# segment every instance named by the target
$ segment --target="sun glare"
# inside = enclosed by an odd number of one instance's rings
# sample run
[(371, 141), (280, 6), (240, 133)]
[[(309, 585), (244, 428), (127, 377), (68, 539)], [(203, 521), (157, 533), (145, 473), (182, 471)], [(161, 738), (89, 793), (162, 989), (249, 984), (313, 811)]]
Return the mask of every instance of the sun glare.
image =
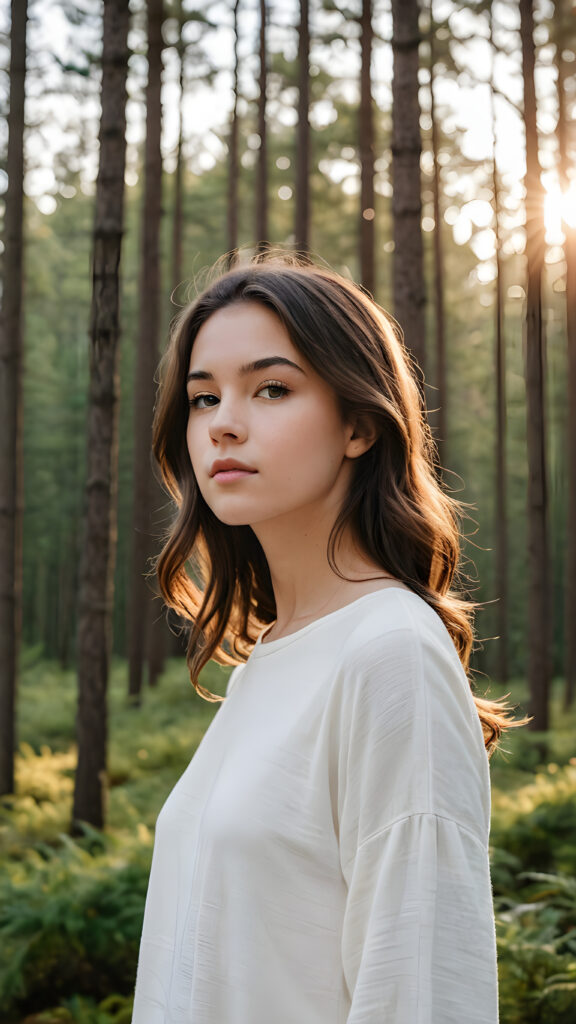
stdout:
[(550, 244), (559, 244), (563, 240), (564, 230), (564, 223), (573, 228), (576, 227), (576, 182), (572, 182), (569, 188), (564, 194), (556, 183), (552, 184), (546, 188), (544, 207), (544, 215), (546, 231), (546, 241)]

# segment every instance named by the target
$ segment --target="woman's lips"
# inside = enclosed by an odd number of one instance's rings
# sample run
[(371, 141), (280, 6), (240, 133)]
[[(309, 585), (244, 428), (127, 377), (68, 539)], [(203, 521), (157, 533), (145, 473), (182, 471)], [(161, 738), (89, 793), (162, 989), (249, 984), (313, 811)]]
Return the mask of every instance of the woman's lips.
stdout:
[(220, 483), (233, 482), (250, 476), (255, 475), (256, 471), (250, 470), (245, 470), (237, 468), (231, 468), (233, 469), (217, 471), (212, 478)]

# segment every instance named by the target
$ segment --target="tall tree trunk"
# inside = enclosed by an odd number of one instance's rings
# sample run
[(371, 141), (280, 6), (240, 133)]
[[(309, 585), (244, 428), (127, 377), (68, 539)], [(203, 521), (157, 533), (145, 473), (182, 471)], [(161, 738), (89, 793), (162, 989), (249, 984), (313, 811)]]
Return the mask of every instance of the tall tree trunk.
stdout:
[(238, 150), (239, 128), (238, 106), (239, 94), (239, 14), (240, 0), (234, 0), (233, 13), (234, 48), (233, 55), (233, 104), (230, 123), (228, 175), (227, 216), (227, 245), (229, 266), (233, 265), (237, 257), (238, 239), (238, 200), (239, 166)]
[(567, 333), (567, 378), (568, 412), (566, 447), (568, 486), (568, 497), (567, 520), (568, 524), (565, 569), (565, 674), (566, 678), (564, 704), (566, 709), (572, 706), (576, 692), (576, 632), (573, 627), (576, 620), (576, 539), (574, 527), (576, 523), (576, 225), (565, 220), (564, 225), (565, 238)]
[(528, 567), (529, 571), (528, 672), (530, 699), (531, 728), (540, 731), (548, 729), (548, 707), (551, 670), (550, 643), (550, 609), (551, 605), (547, 519), (548, 515), (545, 428), (545, 358), (541, 295), (541, 284), (544, 254), (543, 193), (540, 179), (534, 74), (535, 60), (532, 0), (519, 0), (524, 94), (524, 117), (526, 140), (526, 240), (527, 286), (525, 335), (526, 359), (528, 477)]
[(447, 465), (447, 404), (448, 396), (446, 366), (445, 310), (444, 305), (444, 259), (442, 229), (443, 219), (441, 204), (441, 176), (438, 158), (439, 148), (438, 127), (435, 103), (435, 26), (431, 2), (430, 7), (430, 100), (431, 134), (433, 161), (433, 195), (434, 231), (433, 235), (434, 257), (435, 332), (436, 364), (436, 391), (434, 395), (436, 434), (435, 438), (441, 467)]
[(64, 672), (70, 665), (74, 636), (74, 626), (78, 624), (76, 618), (79, 579), (78, 574), (78, 562), (80, 555), (80, 546), (77, 528), (79, 524), (75, 523), (66, 542), (62, 544), (61, 555), (59, 559), (58, 608), (58, 657), (60, 666)]
[(309, 251), (310, 243), (309, 233), (310, 229), (310, 135), (309, 112), (309, 57), (310, 45), (309, 22), (309, 0), (300, 0), (300, 13), (298, 55), (298, 112), (296, 158), (295, 234), (295, 247), (298, 252), (304, 255)]
[(176, 49), (178, 54), (179, 68), (178, 130), (177, 154), (174, 181), (173, 217), (172, 224), (172, 286), (173, 290), (177, 289), (182, 280), (183, 273), (182, 262), (183, 193), (183, 124), (184, 78), (185, 47), (182, 36), (183, 18), (182, 0), (178, 0), (177, 16), (179, 23), (179, 37)]
[(258, 132), (260, 143), (258, 154), (256, 182), (256, 242), (257, 248), (261, 253), (268, 248), (268, 178), (267, 155), (267, 113), (266, 109), (267, 95), (267, 42), (266, 38), (267, 18), (267, 9), (266, 0), (259, 0), (260, 18), (259, 55), (260, 62), (258, 108)]
[(421, 222), (420, 158), (421, 153), (420, 118), (418, 87), (419, 6), (417, 0), (392, 0), (393, 98), (392, 124), (393, 186), (392, 206), (394, 245), (393, 293), (394, 297), (394, 314), (403, 329), (405, 342), (423, 372), (425, 371), (425, 295)]
[(362, 6), (360, 22), (361, 36), (361, 64), (360, 87), (359, 128), (359, 150), (361, 171), (359, 245), (361, 283), (366, 290), (373, 294), (375, 287), (375, 266), (374, 262), (375, 240), (374, 146), (374, 127), (371, 68), (373, 37), (372, 10), (372, 0), (362, 0)]
[[(179, 40), (176, 48), (179, 62), (178, 140), (176, 165), (174, 177), (174, 188), (171, 251), (171, 273), (172, 288), (178, 302), (179, 298), (177, 291), (184, 278), (183, 267), (183, 182), (184, 162), (183, 158), (184, 138), (183, 103), (185, 95), (185, 56), (186, 48), (181, 34), (185, 20), (182, 4), (182, 0), (178, 0), (177, 15), (179, 23)], [(171, 656), (182, 656), (182, 642), (175, 633), (175, 625), (177, 618), (174, 613), (170, 613), (172, 624), (169, 635), (166, 639), (167, 652)], [(156, 674), (162, 666), (149, 665), (151, 675)]]
[[(156, 587), (157, 598), (151, 597), (151, 609), (149, 615), (149, 623), (146, 647), (148, 675), (149, 686), (156, 686), (164, 669), (167, 649), (167, 645), (169, 633), (167, 627), (164, 605)], [(162, 508), (165, 502), (165, 494), (157, 480), (154, 476), (151, 481), (150, 503), (151, 519), (151, 553), (153, 553), (157, 543), (158, 532), (157, 511)], [(160, 256), (158, 256), (158, 325), (157, 344), (159, 348), (160, 313), (162, 306), (160, 299)], [(161, 191), (161, 166), (160, 168), (159, 187)], [(160, 236), (160, 222), (157, 229)], [(181, 57), (184, 61), (184, 50)]]
[(5, 196), (5, 239), (3, 293), (0, 314), (0, 433), (2, 437), (0, 448), (0, 794), (14, 792), (14, 758), (16, 742), (16, 686), (21, 625), (22, 465), (23, 246), (24, 107), (25, 99), (27, 12), (27, 0), (12, 0), (11, 9), (7, 172), (8, 184)]
[[(161, 598), (157, 597), (152, 605), (147, 647), (148, 665), (148, 682), (151, 687), (155, 687), (158, 683), (160, 676), (164, 670), (168, 644), (169, 632), (166, 615), (166, 610)], [(161, 501), (159, 485), (156, 489)]]
[(81, 821), (103, 828), (105, 817), (107, 746), (107, 691), (112, 635), (113, 590), (117, 529), (118, 425), (118, 364), (120, 329), (120, 266), (124, 213), (124, 184), (126, 149), (126, 115), (128, 55), (129, 0), (104, 0), (100, 149), (94, 232), (89, 401), (84, 543), (81, 554), (79, 596), (78, 662), (79, 701), (77, 719), (78, 756), (73, 807), (73, 830)]
[[(565, 680), (564, 703), (565, 711), (573, 705), (576, 692), (576, 631), (573, 626), (576, 621), (576, 532), (573, 527), (576, 522), (576, 224), (570, 222), (564, 217), (563, 222), (566, 275), (567, 363), (567, 390), (568, 402), (566, 444), (567, 484), (568, 497), (567, 518), (568, 525), (564, 566), (564, 625), (565, 647)], [(571, 184), (569, 176), (570, 159), (568, 148), (568, 135), (569, 121), (566, 108), (565, 83), (569, 73), (563, 54), (563, 31), (572, 14), (572, 4), (563, 0), (555, 0), (555, 15), (558, 112), (557, 131), (559, 183), (563, 194), (567, 193)]]
[(495, 102), (494, 63), (495, 46), (493, 36), (492, 5), (489, 12), (490, 20), (490, 38), (493, 62), (491, 71), (490, 94), (492, 129), (492, 174), (494, 209), (496, 260), (495, 303), (495, 358), (496, 380), (496, 446), (495, 453), (496, 475), (496, 502), (494, 531), (495, 535), (495, 567), (497, 603), (497, 634), (499, 638), (496, 673), (498, 682), (503, 685), (507, 682), (509, 674), (508, 663), (508, 534), (507, 527), (508, 515), (506, 437), (506, 352), (504, 328), (503, 264), (500, 225), (500, 188), (496, 154), (497, 135)]
[(153, 597), (145, 576), (150, 568), (149, 561), (153, 551), (152, 503), (153, 481), (151, 466), (151, 433), (155, 393), (154, 378), (159, 356), (160, 304), (160, 238), (162, 171), (161, 144), (161, 92), (163, 0), (147, 0), (148, 30), (148, 80), (146, 92), (146, 131), (143, 199), (138, 343), (135, 378), (134, 443), (134, 472), (129, 627), (129, 694), (136, 704), (140, 699), (144, 662), (147, 651), (147, 638), (151, 625)]

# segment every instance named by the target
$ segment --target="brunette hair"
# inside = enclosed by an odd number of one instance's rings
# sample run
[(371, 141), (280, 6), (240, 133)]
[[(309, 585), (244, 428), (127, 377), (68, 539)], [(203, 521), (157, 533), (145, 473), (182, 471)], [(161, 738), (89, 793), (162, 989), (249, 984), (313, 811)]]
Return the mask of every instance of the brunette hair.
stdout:
[[(260, 544), (250, 526), (229, 526), (219, 521), (201, 496), (190, 462), (186, 439), (188, 408), (186, 381), (192, 347), (198, 331), (213, 313), (233, 303), (259, 303), (278, 316), (295, 346), (337, 394), (344, 417), (368, 417), (378, 429), (377, 441), (355, 462), (351, 486), (330, 538), (328, 556), (336, 572), (335, 553), (339, 538), (348, 526), (374, 562), (423, 598), (440, 616), (452, 638), (466, 672), (474, 641), (473, 618), (477, 604), (451, 588), (454, 577), (460, 578), (460, 520), (464, 504), (445, 493), (437, 479), (437, 449), (424, 414), (416, 369), (402, 342), (398, 326), (361, 288), (330, 270), (300, 261), (287, 254), (275, 254), (222, 272), (175, 321), (162, 367), (152, 446), (165, 484), (177, 505), (178, 511), (156, 565), (160, 590), (168, 606), (192, 623), (186, 657), (193, 685), (206, 700), (222, 701), (199, 683), (200, 671), (211, 657), (223, 665), (246, 661), (261, 629), (277, 617), (268, 564)], [(516, 724), (507, 703), (474, 697), (488, 750), (491, 754), (503, 730)]]

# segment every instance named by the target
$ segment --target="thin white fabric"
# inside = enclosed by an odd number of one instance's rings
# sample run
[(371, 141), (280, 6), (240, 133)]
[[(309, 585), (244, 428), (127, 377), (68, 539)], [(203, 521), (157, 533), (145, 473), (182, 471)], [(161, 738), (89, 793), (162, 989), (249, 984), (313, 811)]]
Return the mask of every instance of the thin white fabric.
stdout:
[(257, 644), (247, 664), (233, 671), (227, 694), (191, 763), (169, 797), (158, 819), (137, 976), (133, 1024), (463, 1024), (496, 1024), (498, 1019), (496, 949), (488, 853), (490, 802), (489, 772), (480, 723), (456, 649), (440, 618), (418, 595), (397, 586), (365, 596), (284, 638)]

